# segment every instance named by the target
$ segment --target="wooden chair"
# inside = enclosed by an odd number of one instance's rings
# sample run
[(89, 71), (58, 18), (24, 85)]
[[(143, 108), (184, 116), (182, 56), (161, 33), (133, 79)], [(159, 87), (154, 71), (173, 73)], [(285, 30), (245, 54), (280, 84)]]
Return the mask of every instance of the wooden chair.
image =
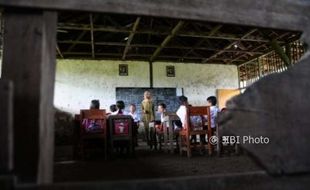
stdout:
[(159, 140), (157, 141), (159, 142), (160, 150), (162, 149), (166, 152), (174, 153), (174, 151), (175, 143), (178, 147), (178, 143), (176, 140), (176, 143), (174, 138), (176, 135), (174, 129), (174, 123), (177, 121), (181, 121), (175, 113), (167, 113), (165, 117), (164, 116), (164, 120), (157, 128), (157, 135)]
[(164, 141), (164, 123), (158, 122), (160, 123), (156, 123), (155, 121), (156, 140), (156, 146), (155, 144), (156, 149), (158, 144), (159, 146), (159, 150), (162, 150), (162, 144)]
[(103, 145), (104, 147), (104, 151), (105, 159), (107, 159), (107, 142), (108, 134), (106, 124), (107, 120), (106, 119), (106, 111), (104, 110), (92, 109), (88, 110), (81, 110), (80, 113), (80, 152), (83, 159), (85, 155), (85, 148), (92, 142), (90, 141), (98, 140), (102, 142), (102, 144), (96, 144), (99, 145)]
[(108, 118), (109, 129), (110, 139), (110, 146), (111, 156), (112, 156), (117, 144), (122, 147), (123, 149), (125, 145), (127, 149), (128, 150), (130, 155), (133, 155), (135, 146), (134, 141), (134, 129), (133, 120), (131, 116), (127, 115), (110, 115)]
[[(208, 141), (207, 146), (209, 155), (213, 154), (212, 153), (212, 145), (208, 142), (210, 142), (210, 137), (212, 136), (211, 123), (210, 111), (210, 107), (206, 106), (196, 106), (198, 107), (187, 106), (186, 121), (184, 125), (183, 123), (183, 128), (179, 133), (179, 141), (180, 155), (182, 155), (182, 151), (186, 151), (189, 158), (192, 156), (192, 149), (197, 148), (201, 150), (199, 151), (205, 150), (205, 145), (201, 138), (200, 141), (199, 145), (196, 144), (191, 142), (191, 138), (192, 136), (201, 135), (207, 135), (208, 137)], [(202, 118), (201, 119), (201, 124), (200, 128), (195, 127), (190, 118), (194, 116)], [(207, 124), (206, 126), (206, 122), (207, 120)], [(207, 117), (206, 119), (204, 118)]]

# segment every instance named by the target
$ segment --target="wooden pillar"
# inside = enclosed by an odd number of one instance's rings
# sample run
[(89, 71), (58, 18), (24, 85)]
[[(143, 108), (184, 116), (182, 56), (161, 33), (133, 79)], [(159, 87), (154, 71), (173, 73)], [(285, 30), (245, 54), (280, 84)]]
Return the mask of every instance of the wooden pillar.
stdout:
[(153, 63), (151, 60), (149, 63), (149, 69), (150, 83), (150, 88), (153, 88)]
[(0, 135), (0, 175), (6, 175), (12, 172), (13, 166), (13, 130), (12, 121), (13, 115), (12, 117), (13, 111), (13, 87), (11, 82), (10, 81), (0, 80)]
[(283, 49), (276, 40), (272, 40), (271, 43), (271, 45), (274, 50), (285, 64), (288, 68), (291, 64), (291, 62), (289, 58)]
[(26, 182), (45, 183), (52, 182), (54, 143), (54, 122), (53, 101), (56, 57), (55, 53), (56, 45), (56, 36), (57, 14), (56, 12), (43, 11), (27, 9), (6, 9), (4, 12), (4, 25), (3, 58), (2, 78), (12, 80), (14, 87), (14, 95), (13, 99), (14, 107), (13, 115), (14, 123), (14, 174), (16, 174), (19, 182)]

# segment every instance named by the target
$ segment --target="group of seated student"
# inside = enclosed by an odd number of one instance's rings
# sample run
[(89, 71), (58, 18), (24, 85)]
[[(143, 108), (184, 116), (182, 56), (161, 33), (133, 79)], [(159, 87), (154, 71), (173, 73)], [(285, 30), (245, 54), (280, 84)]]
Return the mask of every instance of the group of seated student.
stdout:
[[(110, 113), (105, 114), (107, 115), (108, 118), (110, 115), (128, 115), (132, 116), (134, 122), (133, 123), (134, 128), (133, 132), (134, 136), (138, 135), (137, 134), (137, 130), (138, 126), (139, 118), (136, 112), (136, 106), (133, 104), (130, 105), (130, 111), (128, 114), (125, 110), (124, 112), (125, 106), (125, 105), (124, 101), (120, 100), (115, 103), (117, 104), (112, 104), (110, 107)], [(86, 132), (92, 133), (101, 132), (101, 126), (100, 120), (87, 119), (83, 119), (82, 124), (85, 129)], [(99, 100), (92, 100), (90, 105), (90, 109), (100, 109), (100, 104)], [(135, 143), (137, 146), (137, 141), (135, 137)]]
[[(178, 148), (178, 134), (183, 128), (184, 130), (186, 126), (185, 124), (186, 120), (187, 108), (191, 106), (188, 101), (188, 98), (185, 96), (180, 96), (179, 99), (180, 106), (176, 112), (176, 115), (179, 117), (180, 121), (175, 121), (173, 122), (174, 128), (174, 132), (176, 140), (177, 146)], [(217, 102), (217, 100), (215, 96), (211, 96), (207, 98), (207, 100), (206, 105), (210, 107), (210, 116), (211, 122), (210, 120), (212, 132), (213, 134), (216, 128), (216, 121), (217, 115), (219, 111), (218, 107), (216, 106)], [(158, 106), (158, 113), (160, 113), (160, 124), (156, 124), (156, 129), (157, 133), (161, 133), (163, 130), (163, 124), (165, 116), (169, 115), (169, 113), (166, 108), (166, 104), (162, 103), (161, 102)], [(190, 117), (192, 127), (193, 127), (197, 129), (205, 129), (205, 122), (206, 124), (208, 118), (206, 116), (200, 117), (202, 116), (191, 116), (191, 119)], [(200, 135), (200, 138), (201, 142), (206, 143), (206, 140), (205, 135)], [(191, 142), (196, 142), (196, 136), (191, 137)]]
[[(207, 98), (207, 106), (211, 107), (210, 108), (211, 125), (211, 129), (215, 129), (216, 125), (216, 118), (219, 111), (220, 111), (218, 107), (216, 106), (217, 102), (217, 98), (215, 96), (211, 96)], [(187, 107), (190, 106), (191, 106), (188, 102), (188, 98), (185, 96), (180, 96), (179, 99), (181, 105), (180, 106), (176, 113), (180, 119), (183, 125), (182, 126), (183, 128), (185, 123), (186, 117)]]
[[(137, 139), (138, 130), (140, 119), (139, 115), (137, 113), (135, 104), (129, 104), (129, 112), (124, 111), (125, 105), (124, 101), (120, 100), (110, 106), (110, 112), (106, 115), (130, 115), (133, 120), (134, 127), (135, 145), (138, 146)], [(176, 110), (176, 115), (179, 117), (180, 121), (174, 123), (174, 129), (176, 136), (178, 132), (186, 127), (185, 123), (186, 119), (187, 107), (191, 106), (188, 102), (188, 98), (185, 96), (180, 96), (179, 99), (180, 105), (177, 111)], [(216, 106), (217, 100), (215, 96), (209, 96), (206, 101), (207, 106), (210, 106), (211, 128), (213, 132), (216, 127), (216, 121), (217, 115), (219, 111), (218, 107)], [(157, 111), (160, 115), (160, 122), (156, 123), (156, 127), (160, 127), (159, 128), (159, 131), (163, 131), (162, 130), (164, 119), (169, 113), (167, 111), (167, 107), (165, 103), (158, 103)], [(83, 124), (86, 128), (86, 130), (91, 132), (98, 130), (98, 124), (94, 121), (90, 121), (84, 120)], [(193, 127), (197, 126), (201, 126), (207, 121), (207, 117), (197, 117), (193, 116), (195, 117), (191, 117), (191, 122)], [(91, 103), (90, 109), (99, 109), (100, 105), (99, 100), (92, 100)], [(203, 142), (205, 142), (205, 136), (200, 136)], [(196, 141), (196, 137), (193, 137), (192, 140)], [(198, 122), (201, 125), (197, 125)], [(156, 130), (158, 133), (158, 128)]]
[[(180, 130), (185, 128), (185, 127), (187, 108), (191, 106), (188, 102), (188, 98), (185, 96), (179, 96), (180, 106), (176, 113), (179, 118), (180, 118), (182, 125), (183, 126), (175, 126), (175, 130)], [(217, 98), (214, 96), (209, 96), (207, 99), (207, 106), (211, 107), (210, 108), (210, 120), (212, 133), (215, 131), (216, 127), (216, 119), (219, 111), (220, 111), (218, 107), (216, 106), (217, 102)], [(190, 119), (193, 127), (203, 127), (208, 118), (206, 117), (192, 116)], [(205, 136), (201, 134), (200, 139), (203, 140), (201, 141), (205, 143)], [(192, 140), (196, 141), (196, 136), (195, 136), (191, 138), (193, 139)]]

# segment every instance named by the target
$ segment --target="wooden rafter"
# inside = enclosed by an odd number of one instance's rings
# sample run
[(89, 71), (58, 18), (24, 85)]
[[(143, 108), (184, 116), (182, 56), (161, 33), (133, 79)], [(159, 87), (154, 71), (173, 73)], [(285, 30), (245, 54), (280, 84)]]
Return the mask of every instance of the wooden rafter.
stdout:
[[(89, 56), (92, 54), (89, 52), (63, 52), (63, 55), (70, 56)], [(117, 58), (118, 58), (123, 54), (119, 53), (96, 53), (96, 56), (111, 56)], [(164, 59), (162, 58), (177, 59), (181, 59), (182, 57), (183, 56), (169, 55), (160, 55), (156, 58)], [(127, 57), (136, 57), (147, 58), (151, 56), (153, 54), (128, 54)], [(195, 56), (186, 56), (188, 57), (184, 57), (184, 59), (198, 60), (202, 60), (203, 58)], [(214, 61), (221, 61), (224, 59), (220, 58), (215, 58)], [(237, 60), (240, 62), (244, 61), (246, 60)], [(224, 58), (225, 60), (229, 58)]]
[[(255, 51), (260, 48), (265, 46), (267, 44), (264, 44), (260, 45), (250, 50), (249, 51), (249, 52), (254, 51)], [(280, 36), (279, 36), (276, 38), (277, 40), (282, 38), (291, 33), (287, 32), (285, 33)], [(232, 58), (232, 63), (236, 60), (237, 60), (243, 57), (246, 54), (243, 54), (239, 56), (233, 59)], [(242, 65), (248, 62), (258, 58), (259, 57), (263, 55), (257, 55), (258, 56), (254, 56), (253, 59), (252, 59), (241, 64)], [(268, 54), (273, 51), (271, 48), (268, 48), (267, 51), (266, 50), (263, 54), (265, 55), (266, 54)], [(298, 35), (297, 37), (292, 40), (295, 41), (300, 37)], [(292, 42), (291, 40), (289, 43)]]
[(78, 43), (86, 34), (87, 33), (89, 32), (87, 31), (82, 31), (81, 33), (75, 41), (72, 41), (72, 42), (71, 46), (66, 50), (69, 51), (69, 52), (73, 50), (73, 49)]
[(223, 50), (217, 52), (211, 56), (207, 58), (202, 61), (204, 63), (216, 57), (224, 52), (224, 50), (226, 50), (230, 48), (234, 45), (241, 41), (243, 39), (247, 37), (253, 33), (257, 31), (257, 29), (253, 29), (251, 30), (245, 34), (239, 39), (230, 43), (226, 46), (223, 49)]
[[(73, 41), (71, 46), (66, 50), (68, 51), (72, 51), (74, 47), (78, 44), (77, 42), (81, 40), (88, 32), (88, 30), (83, 30), (80, 34), (75, 41)], [(93, 22), (95, 22), (97, 20), (98, 16), (97, 15), (93, 18)]]
[(60, 57), (63, 58), (64, 58), (64, 57), (61, 51), (60, 50), (59, 46), (60, 45), (56, 44), (56, 50)]
[[(258, 42), (268, 42), (268, 40), (264, 39), (256, 38), (258, 39), (252, 38), (242, 38), (226, 34), (216, 35), (212, 35), (211, 36), (209, 32), (192, 32), (184, 31), (182, 32), (177, 34), (178, 36), (185, 37), (203, 38), (207, 39), (228, 40), (233, 40), (231, 41), (237, 40), (241, 41)], [(91, 27), (89, 25), (85, 24), (65, 23), (59, 23), (58, 25), (58, 29), (61, 30), (86, 30), (90, 31)], [(96, 31), (106, 32), (119, 33), (130, 33), (131, 31), (127, 28), (123, 28), (108, 26), (104, 26), (96, 25), (93, 30)], [(145, 29), (142, 30), (136, 31), (137, 34), (141, 34), (162, 35), (169, 35), (171, 34), (165, 31), (160, 31)]]
[[(115, 1), (107, 0), (88, 0), (86, 4), (84, 1), (71, 1), (55, 0), (51, 3), (46, 1), (30, 0), (27, 1), (23, 0), (0, 0), (1, 7), (25, 7), (39, 9), (55, 10), (59, 11), (64, 10), (81, 11), (135, 15), (141, 15), (172, 18), (204, 21), (254, 25), (264, 27), (269, 27), (286, 29), (291, 30), (302, 30), (305, 28), (299, 23), (307, 23), (310, 4), (306, 0), (284, 1), (283, 2), (280, 7), (274, 5), (274, 1), (264, 0), (261, 4), (256, 1), (251, 2), (250, 4), (248, 0), (241, 0), (236, 3), (235, 1), (225, 0), (220, 1), (216, 0), (203, 1), (201, 0), (194, 0), (186, 2), (180, 0), (170, 1), (162, 1), (159, 3), (156, 1), (134, 0), (130, 1), (126, 0)], [(272, 20), (264, 19), (259, 19), (261, 15), (292, 15), (292, 18), (288, 19), (276, 19)], [(290, 7), (290, 9), (283, 10), (282, 7)], [(258, 5), (264, 5), (263, 8)], [(232, 9), (234, 13), (231, 13)]]
[(127, 41), (126, 45), (123, 52), (122, 59), (123, 60), (127, 59), (126, 58), (126, 54), (127, 54), (130, 47), (130, 45), (133, 39), (135, 33), (139, 24), (141, 17), (137, 17), (137, 18), (130, 33), (128, 38)]
[(291, 61), (289, 57), (287, 55), (283, 49), (276, 40), (272, 40), (271, 42), (271, 46), (273, 49), (285, 64), (288, 68), (291, 64)]
[[(203, 38), (205, 39), (203, 39), (198, 42), (187, 52), (182, 56), (185, 57), (191, 53), (205, 42), (207, 39)], [(209, 33), (209, 34), (207, 35), (212, 36), (215, 34), (216, 34), (217, 31), (221, 29), (219, 28), (222, 28), (222, 25), (218, 25), (212, 29)]]
[[(126, 43), (114, 42), (95, 42), (95, 45), (102, 46), (118, 46), (122, 47), (126, 46)], [(224, 52), (239, 53), (245, 53), (258, 54), (262, 54), (264, 53), (260, 51), (250, 50), (241, 50), (227, 49), (229, 50), (224, 50)], [(57, 42), (60, 44), (72, 44), (70, 43), (79, 44), (89, 45), (92, 43), (88, 41), (78, 41), (66, 40), (62, 40)], [(130, 47), (152, 48), (156, 48), (158, 47), (157, 45), (147, 44), (130, 44)], [(175, 45), (171, 46), (165, 46), (165, 49), (177, 49), (190, 50), (194, 47), (188, 46), (178, 46)], [(214, 51), (220, 51), (221, 49), (205, 47), (196, 47), (193, 49), (197, 50)], [(67, 50), (66, 52), (71, 52)]]
[(152, 56), (150, 58), (150, 62), (153, 62), (154, 60), (158, 55), (161, 51), (168, 43), (176, 34), (182, 27), (184, 25), (184, 21), (179, 21), (176, 26), (172, 29), (171, 34), (166, 37), (160, 45), (154, 52)]
[(93, 24), (93, 15), (91, 14), (89, 14), (90, 21), (91, 31), (90, 29), (91, 39), (91, 44), (92, 54), (92, 58), (95, 58), (95, 51), (94, 36), (94, 32), (93, 27), (94, 29)]

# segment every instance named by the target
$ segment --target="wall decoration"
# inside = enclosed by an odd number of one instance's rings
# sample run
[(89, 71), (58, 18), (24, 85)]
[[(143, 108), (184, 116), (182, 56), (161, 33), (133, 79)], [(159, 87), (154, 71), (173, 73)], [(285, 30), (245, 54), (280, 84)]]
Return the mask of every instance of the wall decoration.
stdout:
[(175, 67), (173, 66), (166, 66), (166, 73), (167, 77), (175, 77)]
[(128, 65), (126, 64), (120, 64), (119, 67), (119, 76), (128, 76)]

